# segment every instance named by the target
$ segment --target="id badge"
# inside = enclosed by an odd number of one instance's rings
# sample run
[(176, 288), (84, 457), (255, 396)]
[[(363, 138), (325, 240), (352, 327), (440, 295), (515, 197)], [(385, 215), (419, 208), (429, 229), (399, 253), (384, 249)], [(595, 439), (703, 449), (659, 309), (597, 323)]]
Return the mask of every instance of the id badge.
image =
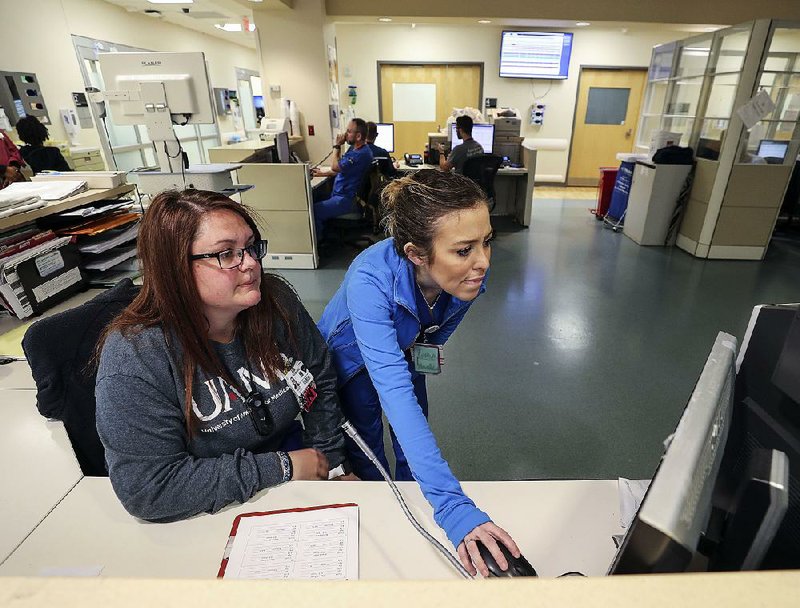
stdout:
[(441, 373), (442, 357), (441, 345), (436, 345), (420, 343), (415, 343), (412, 347), (412, 359), (415, 371), (424, 374), (437, 374)]

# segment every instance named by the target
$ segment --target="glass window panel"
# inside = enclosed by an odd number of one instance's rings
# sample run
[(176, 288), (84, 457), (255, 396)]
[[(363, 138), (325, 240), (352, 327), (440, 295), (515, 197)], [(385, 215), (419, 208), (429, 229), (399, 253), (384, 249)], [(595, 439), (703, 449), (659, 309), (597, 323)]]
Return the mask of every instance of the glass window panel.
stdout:
[(145, 160), (147, 166), (158, 166), (158, 161), (157, 161), (155, 152), (152, 146), (148, 146), (143, 149)]
[(680, 79), (675, 85), (673, 89), (672, 98), (666, 105), (665, 114), (670, 115), (684, 115), (695, 116), (703, 79), (702, 77)]
[(189, 159), (189, 164), (200, 164), (203, 162), (198, 143), (195, 139), (192, 141), (182, 141), (182, 145), (184, 150), (187, 154)]
[(651, 80), (666, 79), (672, 76), (672, 66), (675, 48), (674, 43), (654, 48), (648, 79)]
[(764, 70), (771, 71), (788, 71), (790, 66), (790, 59), (785, 56), (768, 56), (765, 62)]
[(710, 35), (709, 37), (694, 41), (683, 46), (680, 51), (678, 63), (677, 76), (682, 77), (701, 75), (705, 73), (709, 58), (712, 38)]
[(706, 117), (717, 118), (729, 118), (731, 115), (735, 98), (736, 89), (739, 79), (739, 74), (728, 74), (724, 75), (715, 76), (712, 80), (707, 107), (705, 113)]
[(645, 117), (642, 119), (640, 128), (637, 134), (637, 146), (642, 146), (649, 149), (650, 142), (654, 133), (660, 129), (661, 123), (661, 115), (657, 116), (653, 116)]
[(687, 145), (692, 129), (694, 122), (694, 118), (674, 117), (665, 117), (663, 121), (664, 130), (681, 134), (681, 145)]
[(219, 135), (217, 124), (200, 124), (199, 128), (201, 136), (205, 137), (210, 136), (218, 137)]
[(622, 125), (626, 117), (630, 92), (630, 88), (589, 87), (585, 124)]
[(194, 125), (188, 124), (190, 125), (173, 125), (174, 132), (179, 140), (183, 142), (186, 139), (196, 138), (196, 133)]
[(717, 59), (716, 72), (736, 72), (740, 71), (743, 65), (745, 52), (749, 41), (750, 33), (749, 29), (743, 30), (735, 30), (723, 36), (720, 43), (720, 51)]
[(660, 114), (664, 108), (664, 102), (666, 95), (668, 83), (666, 82), (655, 82), (649, 84), (646, 93), (643, 109), (643, 114)]
[(728, 120), (704, 120), (701, 126), (699, 139), (695, 147), (695, 155), (698, 157), (713, 160), (718, 160), (721, 148), (722, 141), (728, 126)]
[(769, 54), (780, 53), (800, 53), (800, 30), (793, 28), (776, 28), (770, 43)]
[(143, 163), (141, 154), (139, 150), (129, 150), (131, 151), (118, 152), (114, 152), (114, 157), (118, 170), (125, 171), (130, 171), (141, 167)]
[(739, 163), (758, 164), (783, 164), (786, 160), (788, 149), (791, 144), (791, 133), (781, 134), (776, 132), (777, 123), (770, 121), (760, 121), (750, 131), (743, 134), (744, 143), (739, 159)]

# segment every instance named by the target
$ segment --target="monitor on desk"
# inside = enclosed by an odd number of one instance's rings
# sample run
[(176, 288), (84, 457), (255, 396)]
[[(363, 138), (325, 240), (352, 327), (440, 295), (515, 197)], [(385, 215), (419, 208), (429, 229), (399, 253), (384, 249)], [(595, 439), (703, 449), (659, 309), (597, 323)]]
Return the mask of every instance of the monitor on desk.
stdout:
[(384, 149), (389, 153), (393, 153), (395, 149), (394, 140), (394, 123), (377, 123), (377, 136), (374, 143), (375, 145)]
[[(494, 125), (488, 124), (473, 124), (472, 136), (474, 140), (481, 144), (485, 153), (493, 153), (494, 130)], [(452, 148), (464, 142), (458, 138), (456, 130), (456, 124), (452, 122), (451, 127), (450, 136)]]
[(790, 142), (785, 140), (781, 140), (761, 139), (757, 151), (757, 156), (761, 157), (767, 160), (768, 164), (771, 161), (776, 164), (782, 163), (785, 159), (788, 148)]
[(745, 467), (737, 470), (732, 467), (730, 455), (742, 452), (741, 443), (729, 439), (734, 408), (736, 337), (720, 332), (674, 434), (667, 441), (667, 446), (651, 484), (610, 568), (610, 574), (640, 574), (694, 570), (734, 570), (759, 568), (786, 513), (788, 501), (788, 463), (785, 453), (778, 451), (755, 451)]
[(274, 143), (277, 156), (279, 163), (291, 163), (292, 160), (288, 135), (287, 131), (282, 131), (277, 133), (274, 139)]

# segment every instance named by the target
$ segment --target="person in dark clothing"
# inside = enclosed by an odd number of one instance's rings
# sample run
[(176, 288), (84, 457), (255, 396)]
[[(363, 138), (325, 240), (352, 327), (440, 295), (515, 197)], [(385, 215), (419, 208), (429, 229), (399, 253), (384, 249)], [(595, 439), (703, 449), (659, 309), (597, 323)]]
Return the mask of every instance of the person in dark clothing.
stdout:
[(129, 514), (150, 521), (172, 521), (218, 510), (233, 502), (246, 502), (260, 490), (293, 480), (313, 480), (343, 477), (351, 480), (341, 425), (344, 421), (336, 394), (336, 373), (325, 341), (291, 286), (278, 276), (263, 272), (261, 262), (267, 249), (249, 209), (218, 193), (187, 190), (162, 192), (155, 198), (144, 216), (138, 238), (144, 281), (140, 294), (102, 333), (96, 385), (96, 423), (113, 489)]
[(19, 150), (4, 131), (0, 130), (0, 189), (4, 188), (11, 183), (25, 180), (21, 170), (22, 166), (25, 164)]
[(26, 144), (19, 149), (25, 161), (31, 168), (34, 174), (47, 170), (58, 171), (72, 171), (58, 148), (53, 146), (44, 146), (44, 142), (49, 138), (48, 128), (35, 117), (31, 116), (22, 117), (17, 123), (16, 128), (19, 138)]
[(398, 177), (399, 173), (394, 164), (388, 151), (378, 146), (374, 143), (377, 137), (378, 131), (376, 123), (370, 121), (366, 123), (367, 129), (367, 135), (366, 142), (368, 146), (372, 151), (374, 160), (377, 160), (381, 173), (391, 179)]

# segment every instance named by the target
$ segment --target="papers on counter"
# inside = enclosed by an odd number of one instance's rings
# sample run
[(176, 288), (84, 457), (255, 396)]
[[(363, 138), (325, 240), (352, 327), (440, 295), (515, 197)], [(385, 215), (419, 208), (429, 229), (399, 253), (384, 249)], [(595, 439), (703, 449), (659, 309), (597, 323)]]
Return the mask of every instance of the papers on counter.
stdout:
[(353, 503), (257, 513), (242, 514), (235, 519), (218, 575), (219, 578), (291, 580), (358, 580), (359, 533), (358, 506)]
[(87, 190), (87, 185), (85, 181), (47, 181), (45, 182), (15, 182), (6, 187), (2, 192), (8, 195), (20, 195), (37, 196), (46, 201), (54, 201), (66, 198)]

